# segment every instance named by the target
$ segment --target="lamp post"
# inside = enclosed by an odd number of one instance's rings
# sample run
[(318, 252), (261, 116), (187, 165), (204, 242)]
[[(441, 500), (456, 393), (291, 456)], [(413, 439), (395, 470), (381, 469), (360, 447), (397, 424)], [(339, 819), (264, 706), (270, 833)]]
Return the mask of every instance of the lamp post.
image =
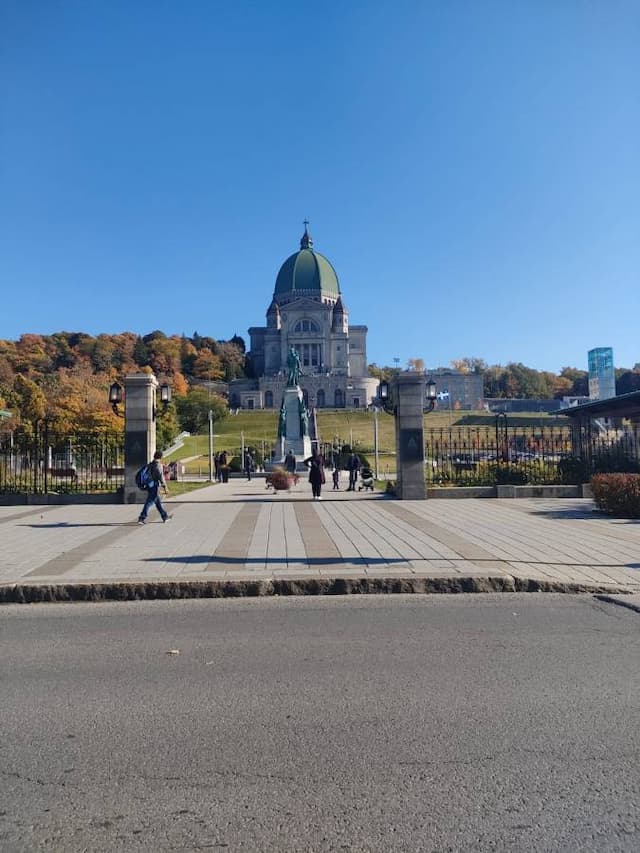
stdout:
[(115, 415), (119, 417), (124, 417), (124, 414), (119, 411), (118, 407), (123, 401), (123, 387), (116, 381), (110, 385), (108, 396), (108, 400)]
[(378, 421), (378, 412), (377, 407), (374, 406), (373, 414), (374, 432), (374, 452), (375, 474), (375, 479), (379, 480), (379, 444)]
[[(509, 462), (508, 449), (508, 420), (506, 411), (499, 411), (495, 413), (496, 452), (496, 458), (498, 466), (502, 461)], [(500, 439), (500, 432), (502, 431), (502, 443)], [(502, 430), (499, 427), (502, 420)]]
[[(126, 414), (119, 411), (119, 406), (124, 402), (124, 392), (122, 386), (116, 381), (109, 386), (108, 399), (113, 411), (116, 416), (124, 418)], [(163, 412), (166, 412), (171, 401), (171, 388), (167, 383), (163, 383), (160, 387), (160, 401), (163, 407)], [(152, 420), (156, 419), (158, 411), (154, 401), (152, 408)]]
[[(397, 402), (389, 382), (384, 380), (379, 383), (378, 390), (378, 400), (386, 412), (392, 414), (396, 414), (397, 408)], [(426, 413), (433, 411), (437, 399), (436, 384), (431, 376), (425, 383), (424, 389), (423, 412)]]

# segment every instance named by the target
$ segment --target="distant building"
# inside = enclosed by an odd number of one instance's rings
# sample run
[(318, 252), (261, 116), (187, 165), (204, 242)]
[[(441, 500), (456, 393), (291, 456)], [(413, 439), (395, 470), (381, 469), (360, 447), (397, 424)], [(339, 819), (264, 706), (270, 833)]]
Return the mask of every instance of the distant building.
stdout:
[(426, 371), (427, 378), (433, 378), (436, 384), (437, 403), (438, 409), (457, 409), (474, 410), (483, 408), (483, 376), (478, 374), (464, 373), (447, 368), (439, 368)]
[(485, 404), (490, 411), (498, 412), (527, 413), (546, 413), (550, 414), (558, 411), (563, 408), (563, 401), (558, 399), (511, 398), (485, 398)]
[(231, 408), (270, 409), (280, 407), (287, 376), (287, 354), (290, 347), (294, 347), (300, 358), (302, 369), (300, 384), (308, 406), (318, 408), (363, 408), (368, 406), (377, 393), (378, 380), (367, 375), (366, 326), (350, 324), (348, 312), (343, 300), (336, 272), (329, 260), (315, 250), (305, 221), (305, 230), (300, 243), (300, 250), (284, 261), (277, 275), (272, 299), (266, 313), (266, 327), (250, 327), (250, 357), (256, 375), (255, 379), (233, 380), (229, 387), (229, 404)]
[(590, 399), (588, 396), (581, 395), (573, 396), (562, 396), (562, 409), (567, 408), (574, 407), (588, 403)]
[(601, 400), (616, 397), (614, 364), (613, 359), (613, 349), (609, 347), (602, 347), (588, 350), (589, 400)]

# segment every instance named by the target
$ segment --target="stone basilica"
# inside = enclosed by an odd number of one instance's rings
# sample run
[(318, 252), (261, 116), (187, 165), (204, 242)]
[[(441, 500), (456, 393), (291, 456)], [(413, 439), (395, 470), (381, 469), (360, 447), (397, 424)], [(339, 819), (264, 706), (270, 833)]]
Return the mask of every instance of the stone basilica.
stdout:
[(257, 379), (230, 382), (229, 403), (232, 408), (280, 408), (287, 377), (287, 352), (293, 346), (300, 357), (302, 373), (300, 383), (308, 408), (359, 408), (368, 406), (377, 391), (377, 379), (367, 376), (366, 338), (367, 326), (350, 325), (348, 311), (343, 302), (337, 275), (329, 260), (315, 250), (305, 221), (305, 230), (300, 242), (300, 250), (289, 257), (282, 265), (277, 275), (273, 297), (266, 313), (267, 326), (250, 328), (250, 356)]

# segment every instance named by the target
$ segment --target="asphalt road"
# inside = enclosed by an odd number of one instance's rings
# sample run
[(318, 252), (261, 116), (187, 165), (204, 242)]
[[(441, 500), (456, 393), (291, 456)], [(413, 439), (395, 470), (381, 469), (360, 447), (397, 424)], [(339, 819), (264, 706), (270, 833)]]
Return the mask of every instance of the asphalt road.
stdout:
[(584, 596), (447, 596), (147, 602), (135, 604), (14, 606), (0, 608), (0, 850), (5, 851), (273, 850), (290, 851), (633, 851), (640, 849), (640, 678), (640, 614)]

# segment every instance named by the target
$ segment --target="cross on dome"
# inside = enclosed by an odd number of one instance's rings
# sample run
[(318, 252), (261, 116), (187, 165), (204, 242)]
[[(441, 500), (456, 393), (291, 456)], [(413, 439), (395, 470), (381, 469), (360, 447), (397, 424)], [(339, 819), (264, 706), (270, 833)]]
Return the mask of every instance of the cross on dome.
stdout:
[(313, 245), (313, 241), (311, 236), (309, 235), (308, 230), (309, 221), (306, 218), (303, 222), (305, 230), (303, 235), (300, 241), (300, 245), (301, 249), (312, 249)]

